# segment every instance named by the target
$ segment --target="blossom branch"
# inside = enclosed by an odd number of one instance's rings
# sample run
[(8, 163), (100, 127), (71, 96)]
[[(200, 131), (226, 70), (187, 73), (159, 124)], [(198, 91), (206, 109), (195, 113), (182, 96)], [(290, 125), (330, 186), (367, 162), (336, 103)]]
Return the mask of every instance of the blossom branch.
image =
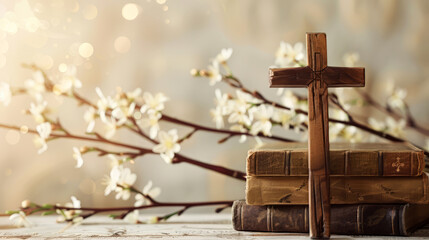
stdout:
[(278, 136), (267, 136), (260, 133), (256, 135), (253, 135), (247, 132), (229, 131), (231, 130), (218, 129), (204, 126), (196, 124), (182, 120), (163, 114), (161, 118), (161, 120), (163, 120), (177, 124), (194, 128), (197, 131), (204, 131), (208, 132), (224, 134), (228, 134), (229, 138), (235, 136), (239, 136), (243, 135), (250, 136), (256, 136), (273, 140), (276, 140), (284, 142), (293, 142), (293, 140)]
[[(158, 154), (149, 149), (129, 144), (109, 140), (96, 133), (93, 134), (97, 137), (91, 137), (83, 136), (67, 133), (60, 133), (62, 134), (55, 133), (51, 133), (50, 137), (56, 138), (60, 138), (73, 139), (87, 141), (96, 142), (127, 148), (136, 150), (139, 152), (134, 154), (134, 156), (142, 156), (146, 154)], [(177, 159), (173, 161), (174, 164), (184, 162), (209, 170), (214, 171), (227, 176), (240, 180), (245, 181), (245, 174), (242, 172), (211, 164), (205, 163), (199, 161), (185, 156), (180, 154), (176, 154), (175, 159)], [(17, 126), (8, 125), (4, 124), (0, 124), (0, 128), (12, 129), (19, 131), (21, 128)], [(28, 129), (28, 133), (37, 134), (39, 133), (36, 130), (32, 129)]]
[[(85, 207), (72, 207), (56, 205), (46, 204), (45, 205), (31, 204), (31, 206), (24, 208), (20, 208), (26, 215), (30, 215), (37, 212), (41, 212), (50, 214), (57, 210), (61, 211), (86, 211), (91, 213), (75, 215), (74, 217), (69, 219), (64, 219), (67, 221), (73, 221), (73, 218), (77, 217), (81, 217), (85, 219), (97, 214), (108, 212), (125, 212), (121, 215), (114, 217), (122, 219), (129, 213), (135, 210), (140, 210), (152, 208), (167, 207), (181, 207), (182, 209), (174, 213), (179, 215), (188, 209), (195, 207), (208, 206), (214, 206), (219, 205), (223, 206), (217, 209), (216, 208), (216, 213), (220, 212), (218, 209), (224, 209), (227, 207), (231, 207), (234, 201), (213, 201), (191, 202), (164, 202), (156, 201), (152, 199), (148, 205), (136, 206), (115, 207), (107, 208)], [(9, 211), (9, 213), (4, 214), (7, 216), (18, 211)]]
[[(378, 102), (367, 93), (356, 89), (356, 92), (368, 103), (372, 106), (380, 111), (385, 113), (395, 118), (396, 119), (400, 119), (404, 117), (394, 111), (388, 106), (384, 106)], [(417, 124), (414, 117), (412, 115), (409, 108), (408, 104), (404, 103), (405, 111), (405, 115), (406, 123), (407, 127), (414, 129), (418, 132), (427, 136), (429, 136), (429, 129), (423, 127)]]
[[(351, 118), (347, 121), (329, 118), (329, 122), (343, 124), (349, 126), (353, 126), (357, 128), (366, 132), (391, 141), (398, 142), (410, 142), (405, 139), (400, 138), (384, 132), (376, 130), (365, 125)], [(274, 101), (268, 99), (261, 94), (257, 91), (252, 91), (244, 87), (239, 80), (239, 79), (231, 75), (227, 75), (222, 78), (226, 83), (233, 87), (240, 88), (240, 90), (246, 93), (250, 94), (263, 102), (260, 104), (265, 104), (273, 106), (282, 109), (289, 110), (293, 110), (288, 107)], [(299, 114), (308, 115), (308, 112), (300, 109), (294, 109), (295, 113)], [(429, 157), (429, 152), (425, 150), (421, 147), (413, 143), (416, 146), (423, 150), (425, 155)], [(345, 111), (346, 115), (353, 116), (349, 112)]]

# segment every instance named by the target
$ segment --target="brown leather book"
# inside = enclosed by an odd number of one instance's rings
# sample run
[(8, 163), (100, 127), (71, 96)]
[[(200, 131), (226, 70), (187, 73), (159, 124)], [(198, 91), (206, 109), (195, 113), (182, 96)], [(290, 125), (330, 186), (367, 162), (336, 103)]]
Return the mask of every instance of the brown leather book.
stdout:
[[(429, 205), (412, 205), (408, 204), (396, 205), (358, 204), (360, 205), (331, 205), (331, 231), (333, 234), (356, 235), (408, 235), (424, 224), (429, 220)], [(234, 202), (232, 209), (233, 216), (232, 217), (233, 229), (240, 231), (257, 231), (280, 232), (285, 232), (308, 233), (308, 205), (280, 205), (258, 206), (247, 205), (244, 200), (238, 200)]]
[[(330, 143), (330, 175), (365, 176), (417, 176), (421, 175), (425, 167), (424, 152), (421, 150), (409, 144), (399, 143)], [(249, 150), (247, 160), (247, 175), (252, 176), (301, 176), (308, 175), (308, 152), (307, 143), (295, 142), (294, 143), (268, 144), (256, 149)]]
[[(334, 176), (330, 177), (331, 204), (348, 204), (371, 203), (407, 203), (424, 204), (429, 203), (428, 190), (428, 175), (424, 174), (416, 177), (364, 177)], [(248, 205), (265, 205), (288, 204), (292, 205), (303, 204), (308, 204), (308, 177), (304, 176), (263, 177), (252, 176), (248, 176), (246, 183), (246, 200)]]

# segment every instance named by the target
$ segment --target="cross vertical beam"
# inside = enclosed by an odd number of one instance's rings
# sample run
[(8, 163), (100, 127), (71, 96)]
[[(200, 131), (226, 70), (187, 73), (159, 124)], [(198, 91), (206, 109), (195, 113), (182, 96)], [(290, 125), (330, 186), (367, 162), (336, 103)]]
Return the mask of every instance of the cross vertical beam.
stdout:
[(328, 87), (363, 87), (365, 84), (365, 68), (356, 68), (334, 67), (327, 66), (327, 58), (326, 35), (323, 33), (307, 33), (307, 41), (308, 66), (295, 68), (270, 69), (270, 87), (308, 87), (308, 100), (309, 108), (308, 112), (309, 122), (308, 128), (309, 132), (309, 159), (309, 220), (310, 236), (313, 238), (330, 238), (330, 200), (329, 167), (329, 137), (328, 114)]
[(308, 65), (313, 71), (313, 81), (308, 84), (309, 122), (308, 128), (309, 134), (309, 164), (309, 217), (310, 223), (309, 228), (311, 237), (321, 237), (322, 233), (325, 238), (330, 238), (330, 202), (329, 179), (329, 147), (328, 112), (328, 86), (322, 79), (322, 72), (327, 66), (327, 60), (326, 35), (322, 33), (307, 34), (307, 45)]

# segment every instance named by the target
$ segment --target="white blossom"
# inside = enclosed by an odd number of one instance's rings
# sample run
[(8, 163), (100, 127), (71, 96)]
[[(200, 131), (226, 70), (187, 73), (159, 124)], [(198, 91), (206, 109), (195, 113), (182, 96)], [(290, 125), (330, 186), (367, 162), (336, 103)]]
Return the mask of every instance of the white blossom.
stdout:
[(397, 121), (391, 117), (387, 117), (386, 120), (387, 132), (393, 135), (394, 136), (400, 137), (404, 137), (404, 129), (406, 125), (406, 120), (404, 119), (400, 119)]
[(352, 126), (347, 126), (343, 131), (342, 137), (349, 142), (353, 143), (358, 142), (362, 142), (363, 140), (363, 135), (356, 127)]
[[(153, 183), (151, 182), (153, 181), (149, 181), (144, 187), (142, 193), (154, 199), (155, 198), (161, 193), (161, 189), (157, 187), (156, 188), (152, 188)], [(150, 201), (147, 199), (141, 194), (137, 194), (135, 197), (135, 199), (136, 201), (134, 206), (137, 207), (150, 204)]]
[(224, 121), (222, 112), (222, 108), (218, 106), (214, 109), (211, 109), (210, 112), (212, 119), (215, 123), (217, 128), (219, 129), (224, 127)]
[(10, 104), (12, 97), (12, 93), (9, 84), (5, 82), (0, 82), (0, 104), (1, 102), (4, 106), (8, 106)]
[(116, 158), (114, 154), (108, 154), (107, 157), (111, 160), (110, 165), (112, 168), (116, 166), (118, 166), (126, 162), (127, 160), (127, 158), (125, 157), (121, 159)]
[(254, 135), (256, 135), (260, 132), (261, 132), (266, 136), (271, 136), (271, 127), (272, 129), (271, 116), (272, 118), (274, 112), (274, 108), (271, 106), (264, 105), (260, 105), (260, 106), (254, 108), (253, 107), (251, 112), (255, 121), (254, 122), (251, 128), (250, 133)]
[(33, 224), (27, 220), (25, 213), (22, 211), (17, 212), (19, 213), (15, 213), (11, 215), (10, 214), (9, 220), (11, 220), (16, 227), (31, 227)]
[(281, 123), (281, 124), (285, 129), (289, 129), (291, 125), (294, 125), (294, 121), (295, 113), (294, 111), (281, 109), (274, 108), (274, 113), (273, 111), (272, 119), (277, 122)]
[[(230, 130), (238, 132), (242, 132), (243, 133), (247, 132), (247, 129), (242, 126), (244, 125), (239, 124), (235, 124), (230, 127)], [(242, 134), (239, 139), (240, 144), (241, 143), (243, 143), (247, 140), (247, 136), (244, 134)]]
[(84, 119), (88, 124), (86, 131), (87, 133), (92, 132), (95, 126), (95, 120), (97, 117), (97, 112), (95, 108), (91, 107), (86, 111), (85, 111), (84, 115)]
[(77, 147), (73, 147), (73, 157), (76, 161), (76, 166), (74, 167), (78, 168), (81, 168), (83, 164), (83, 160), (81, 152)]
[(404, 112), (405, 110), (405, 102), (404, 100), (407, 95), (407, 91), (404, 89), (399, 88), (395, 88), (390, 96), (388, 97), (387, 102), (388, 106), (392, 108), (397, 108)]
[(136, 104), (134, 103), (136, 102), (133, 102), (127, 106), (121, 105), (118, 106), (112, 110), (112, 117), (116, 119), (116, 125), (120, 126), (124, 124), (127, 121), (128, 117), (132, 116), (134, 112)]
[(221, 64), (226, 64), (226, 62), (231, 56), (233, 52), (233, 50), (232, 48), (228, 48), (226, 49), (222, 49), (220, 53), (216, 56), (215, 61)]
[(129, 168), (125, 168), (121, 165), (119, 166), (120, 172), (119, 180), (118, 180), (117, 184), (121, 185), (118, 187), (115, 190), (117, 194), (116, 194), (115, 198), (118, 199), (122, 198), (122, 200), (128, 200), (130, 196), (130, 189), (129, 189), (135, 182), (137, 177), (136, 174), (132, 173), (130, 169)]
[(282, 104), (287, 107), (293, 110), (293, 109), (297, 109), (298, 103), (298, 99), (296, 95), (290, 90), (286, 90), (282, 96), (281, 99)]
[[(81, 210), (62, 210), (58, 209), (57, 212), (58, 214), (62, 214), (61, 215), (57, 220), (59, 222), (63, 222), (67, 220), (73, 220), (73, 223), (79, 223), (84, 219), (79, 216), (82, 212)], [(76, 198), (75, 196), (71, 196), (71, 198), (72, 202), (69, 202), (64, 205), (65, 207), (74, 208), (81, 208), (81, 201)]]
[(116, 120), (113, 118), (112, 117), (108, 118), (107, 117), (105, 118), (101, 118), (103, 123), (104, 123), (105, 131), (104, 137), (108, 139), (112, 138), (115, 135), (116, 131), (118, 125)]
[(109, 96), (107, 97), (105, 97), (100, 88), (96, 87), (96, 92), (99, 97), (99, 101), (98, 99), (97, 104), (98, 113), (102, 121), (106, 119), (106, 111), (110, 109), (113, 109), (117, 107), (118, 103)]
[(216, 83), (221, 81), (222, 80), (222, 76), (220, 72), (219, 63), (218, 61), (212, 61), (212, 64), (208, 66), (208, 77), (210, 80), (209, 84), (212, 86), (216, 84)]
[(276, 53), (276, 55), (275, 64), (280, 67), (296, 66), (300, 66), (304, 64), (304, 46), (303, 44), (299, 42), (297, 43), (293, 46), (290, 44), (282, 41), (279, 48)]
[(80, 80), (76, 77), (76, 66), (72, 65), (67, 66), (67, 70), (63, 75), (59, 83), (54, 85), (54, 92), (58, 94), (66, 93), (69, 94), (75, 89), (81, 88), (82, 84)]
[(404, 135), (404, 129), (406, 125), (406, 120), (404, 119), (400, 119), (397, 121), (391, 117), (389, 115), (386, 119), (386, 122), (382, 122), (370, 117), (368, 121), (371, 127), (375, 130), (388, 133), (393, 135), (394, 136), (399, 137), (403, 137)]
[(36, 126), (36, 129), (39, 135), (39, 136), (36, 137), (35, 142), (38, 147), (40, 147), (38, 151), (39, 155), (40, 154), (47, 150), (48, 146), (47, 147), (46, 139), (50, 136), (52, 129), (52, 127), (50, 123), (48, 122), (44, 122), (46, 123), (42, 123)]
[(105, 180), (104, 184), (107, 185), (104, 192), (105, 196), (109, 195), (112, 191), (115, 191), (118, 186), (117, 186), (121, 173), (122, 166), (118, 165), (114, 165), (116, 166), (113, 166), (110, 172), (110, 176)]
[(137, 177), (136, 174), (132, 173), (130, 169), (128, 168), (124, 168), (123, 165), (116, 165), (118, 166), (114, 166), (111, 170), (110, 175), (105, 183), (107, 186), (105, 190), (105, 195), (108, 195), (113, 191), (117, 192), (115, 198), (118, 199), (128, 200), (130, 196), (130, 188), (135, 182)]
[(359, 61), (360, 57), (359, 53), (355, 52), (350, 52), (352, 53), (348, 53), (344, 54), (343, 59), (343, 60), (345, 67), (355, 67), (357, 62)]
[(167, 163), (172, 163), (175, 153), (179, 152), (181, 148), (180, 144), (176, 141), (180, 140), (178, 138), (177, 130), (176, 129), (172, 129), (167, 132), (161, 131), (160, 132), (158, 138), (159, 136), (159, 144), (153, 147), (153, 152), (158, 153), (159, 153), (163, 160)]
[(47, 101), (40, 101), (42, 102), (37, 102), (37, 104), (33, 103), (30, 103), (30, 107), (29, 111), (34, 118), (37, 124), (38, 123), (43, 123), (45, 120), (44, 114), (48, 113), (47, 112)]
[(368, 120), (369, 125), (375, 130), (380, 131), (384, 131), (386, 130), (386, 126), (385, 123), (382, 122), (377, 120), (374, 118), (370, 117)]
[(221, 89), (216, 89), (215, 92), (215, 97), (216, 95), (215, 102), (216, 106), (219, 107), (222, 114), (223, 115), (229, 114), (231, 110), (230, 111), (230, 107), (228, 104), (228, 99), (229, 101), (228, 94), (221, 94), (223, 93), (219, 90)]
[(149, 92), (145, 92), (143, 95), (144, 104), (140, 109), (141, 113), (144, 113), (149, 110), (157, 111), (161, 111), (165, 108), (164, 103), (170, 99), (167, 97), (162, 93), (158, 93), (154, 96), (150, 93)]
[(228, 122), (232, 123), (236, 123), (243, 124), (247, 126), (250, 126), (253, 119), (251, 114), (247, 115), (247, 109), (254, 104), (258, 104), (262, 102), (260, 100), (255, 98), (249, 94), (239, 90), (236, 91), (237, 98), (233, 100), (228, 101), (232, 113), (230, 115), (228, 119)]
[(141, 88), (137, 88), (131, 92), (127, 92), (126, 95), (127, 99), (131, 102), (138, 100), (141, 96), (142, 90)]
[(148, 113), (147, 117), (142, 118), (141, 121), (140, 121), (143, 128), (149, 128), (149, 136), (151, 139), (155, 139), (160, 129), (159, 122), (162, 116), (159, 112), (156, 112), (152, 110), (149, 110)]
[(126, 222), (133, 224), (139, 223), (139, 211), (137, 210), (135, 210), (131, 212), (126, 215), (123, 220)]
[(24, 83), (24, 85), (27, 91), (31, 96), (35, 98), (37, 102), (41, 102), (43, 98), (42, 93), (44, 93), (46, 89), (45, 86), (45, 80), (42, 72), (40, 71), (34, 71), (33, 74), (33, 78), (31, 79), (27, 79)]
[(160, 218), (156, 216), (153, 216), (149, 218), (146, 222), (148, 224), (154, 224), (159, 222), (160, 220)]

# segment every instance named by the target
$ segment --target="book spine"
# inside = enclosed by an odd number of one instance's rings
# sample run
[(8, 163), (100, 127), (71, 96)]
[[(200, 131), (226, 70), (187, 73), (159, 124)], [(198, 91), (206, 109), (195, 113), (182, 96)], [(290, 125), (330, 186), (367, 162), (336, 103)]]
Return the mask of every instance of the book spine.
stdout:
[[(354, 150), (342, 151), (334, 151), (330, 151), (330, 175), (361, 176), (418, 176), (422, 174), (425, 165), (423, 152), (419, 151), (358, 151)], [(247, 174), (250, 176), (304, 176), (308, 175), (308, 153), (305, 151), (294, 151), (274, 150), (260, 151), (249, 150), (247, 160)]]
[[(424, 204), (429, 203), (427, 190), (428, 186), (428, 176), (425, 174), (417, 177), (350, 177), (332, 176), (330, 179), (331, 203), (336, 204), (382, 203), (409, 203)], [(247, 204), (254, 205), (278, 205), (287, 204), (291, 205), (302, 204), (308, 204), (308, 178), (303, 176), (301, 177), (294, 176), (278, 177), (262, 177), (248, 176), (246, 183), (246, 198)]]
[[(333, 205), (331, 208), (331, 231), (333, 234), (356, 235), (405, 235), (408, 234), (400, 229), (403, 220), (399, 214), (407, 205)], [(232, 210), (233, 214), (232, 222), (234, 230), (243, 231), (289, 232), (304, 233), (308, 233), (308, 205), (302, 205), (278, 206), (273, 205), (267, 206), (255, 206), (247, 205), (244, 200), (234, 201)]]

